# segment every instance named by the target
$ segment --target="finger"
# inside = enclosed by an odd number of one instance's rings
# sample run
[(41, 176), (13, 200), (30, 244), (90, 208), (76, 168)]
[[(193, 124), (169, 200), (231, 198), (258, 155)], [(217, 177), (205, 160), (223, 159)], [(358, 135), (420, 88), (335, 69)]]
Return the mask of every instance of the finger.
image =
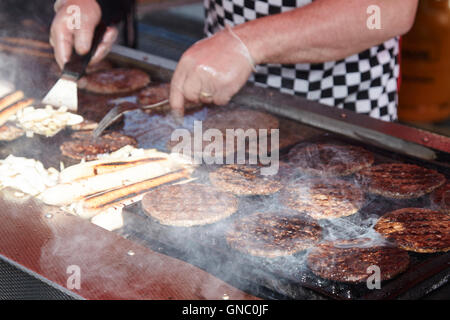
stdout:
[(85, 16), (82, 12), (81, 16), (82, 16), (80, 27), (74, 30), (74, 44), (76, 52), (80, 55), (84, 55), (88, 53), (91, 47), (96, 26), (97, 26), (100, 21), (101, 15), (100, 13), (94, 13), (87, 15), (83, 18)]
[(202, 84), (198, 71), (194, 71), (196, 72), (190, 72), (186, 78), (184, 82), (183, 89), (183, 94), (186, 100), (190, 101), (191, 102), (198, 103), (200, 100), (200, 95), (202, 87)]
[(55, 58), (59, 67), (62, 69), (71, 56), (73, 45), (73, 36), (72, 31), (67, 28), (67, 26), (61, 16), (57, 16), (54, 21), (51, 28), (50, 37), (50, 44), (53, 45)]
[(185, 102), (183, 94), (178, 88), (171, 88), (170, 97), (170, 103), (172, 114), (176, 117), (183, 117), (184, 115), (184, 106)]
[(183, 92), (182, 88), (184, 84), (185, 78), (185, 73), (182, 64), (181, 60), (180, 63), (175, 71), (171, 81), (169, 101), (173, 114), (178, 117), (182, 117), (184, 113), (184, 102), (185, 104)]
[(212, 104), (214, 101), (214, 97), (216, 93), (215, 86), (214, 87), (215, 80), (212, 76), (210, 72), (208, 72), (205, 70), (201, 70), (199, 73), (200, 80), (201, 84), (200, 97), (200, 101), (204, 104)]
[(56, 2), (55, 0), (54, 7), (54, 12), (58, 12), (65, 4), (67, 0), (57, 0)]
[(105, 58), (111, 49), (112, 45), (114, 44), (117, 39), (118, 35), (118, 29), (114, 27), (108, 27), (106, 32), (101, 43), (97, 49), (94, 55), (91, 60), (90, 64), (95, 64), (99, 62), (104, 58)]

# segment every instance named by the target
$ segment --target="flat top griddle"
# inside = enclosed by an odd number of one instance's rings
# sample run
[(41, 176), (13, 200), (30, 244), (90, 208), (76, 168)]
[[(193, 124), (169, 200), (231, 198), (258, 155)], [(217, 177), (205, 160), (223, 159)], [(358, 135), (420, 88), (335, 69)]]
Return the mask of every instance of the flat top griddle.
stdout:
[[(224, 234), (230, 222), (244, 215), (272, 206), (277, 202), (277, 195), (270, 196), (241, 197), (239, 211), (228, 219), (212, 225), (191, 228), (171, 227), (162, 225), (144, 214), (139, 204), (127, 208), (124, 212), (124, 227), (114, 232), (123, 237), (162, 253), (184, 260), (245, 291), (250, 292), (264, 298), (285, 298), (302, 299), (306, 298), (363, 299), (383, 299), (404, 297), (417, 298), (448, 282), (450, 275), (450, 253), (430, 254), (420, 254), (410, 253), (411, 264), (407, 271), (394, 279), (382, 283), (381, 290), (369, 290), (365, 284), (354, 285), (334, 282), (318, 278), (308, 270), (304, 263), (307, 252), (301, 252), (290, 257), (271, 259), (257, 258), (242, 254), (230, 248), (226, 243)], [(302, 124), (277, 115), (282, 122), (289, 125), (281, 127), (281, 139), (285, 139), (285, 143), (280, 151), (282, 161), (291, 147), (298, 143), (315, 143), (335, 141), (342, 143), (362, 146), (375, 154), (375, 163), (394, 162), (413, 163), (436, 170), (450, 177), (450, 168), (445, 165), (446, 153), (438, 152), (437, 159), (426, 161), (388, 150), (334, 133)], [(430, 207), (429, 196), (411, 200), (389, 200), (373, 195), (367, 195), (366, 205), (358, 214), (339, 219), (339, 225), (325, 221), (321, 223), (323, 227), (337, 235), (357, 237), (367, 235), (377, 218), (384, 213), (403, 207)], [(150, 114), (140, 111), (133, 111), (126, 115), (125, 119), (114, 128), (136, 137), (140, 147), (166, 149), (167, 130), (178, 126), (164, 114)], [(48, 167), (52, 166), (58, 168), (61, 160), (67, 165), (74, 164), (70, 160), (63, 158), (58, 146), (70, 136), (70, 130), (64, 130), (51, 139), (36, 136), (32, 139), (22, 138), (10, 143), (0, 143), (0, 159), (10, 154), (38, 159)], [(167, 81), (171, 73), (169, 69), (148, 64), (145, 55), (139, 59), (132, 59), (117, 54), (111, 54), (111, 61), (118, 65), (138, 67), (148, 71), (155, 81)], [(190, 128), (194, 119), (203, 120), (209, 112), (214, 112), (215, 108), (202, 108), (190, 111), (185, 120), (184, 127)], [(82, 101), (99, 101), (98, 106), (106, 106), (104, 97), (80, 92)], [(79, 110), (88, 118), (96, 120), (108, 109), (85, 110)], [(207, 173), (216, 166), (203, 167), (195, 173), (201, 182), (208, 183)], [(243, 108), (256, 106), (234, 103), (228, 108)]]
[[(124, 213), (125, 225), (119, 232), (122, 236), (144, 244), (169, 255), (176, 256), (201, 268), (227, 281), (239, 278), (254, 283), (290, 298), (299, 299), (325, 297), (337, 299), (390, 299), (407, 295), (420, 297), (430, 290), (430, 283), (412, 293), (411, 289), (416, 285), (426, 280), (432, 275), (439, 275), (440, 284), (448, 282), (450, 275), (450, 253), (427, 254), (409, 253), (411, 260), (410, 266), (406, 272), (391, 280), (383, 282), (380, 290), (369, 290), (366, 284), (345, 284), (322, 279), (314, 275), (304, 264), (308, 252), (301, 252), (289, 257), (270, 259), (254, 257), (239, 252), (229, 247), (225, 239), (225, 233), (231, 222), (242, 216), (258, 211), (273, 211), (274, 207), (282, 208), (280, 204), (273, 206), (278, 200), (276, 195), (269, 196), (240, 197), (239, 211), (227, 219), (213, 225), (188, 228), (164, 226), (145, 214), (139, 204), (130, 208)], [(375, 232), (371, 229), (379, 216), (390, 211), (406, 207), (430, 207), (429, 196), (408, 200), (396, 200), (368, 194), (363, 208), (357, 214), (347, 217), (319, 222), (325, 231), (325, 237), (331, 239), (338, 237), (358, 237), (373, 236)], [(387, 156), (378, 150), (364, 146), (376, 154), (376, 164), (380, 163), (404, 160), (402, 156), (396, 155)], [(336, 141), (355, 144), (344, 138), (326, 135), (308, 139), (308, 142)], [(208, 184), (207, 172), (215, 166), (198, 170), (197, 174), (201, 182)], [(285, 158), (288, 149), (283, 152), (281, 159)], [(419, 161), (417, 164), (427, 166)], [(445, 172), (448, 178), (450, 172)]]

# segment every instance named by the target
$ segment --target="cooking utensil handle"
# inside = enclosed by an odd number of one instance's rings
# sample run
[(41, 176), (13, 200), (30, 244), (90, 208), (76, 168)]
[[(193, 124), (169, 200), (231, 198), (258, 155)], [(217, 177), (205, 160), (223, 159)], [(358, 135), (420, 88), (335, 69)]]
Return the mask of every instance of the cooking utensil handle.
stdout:
[(65, 64), (63, 72), (64, 75), (71, 77), (77, 80), (83, 76), (86, 68), (101, 42), (107, 30), (108, 26), (119, 23), (122, 19), (126, 13), (121, 10), (118, 10), (108, 5), (109, 0), (97, 0), (97, 1), (101, 8), (102, 16), (101, 20), (97, 26), (95, 30), (91, 47), (90, 51), (85, 55), (81, 55), (77, 54), (75, 50), (73, 50), (70, 60)]

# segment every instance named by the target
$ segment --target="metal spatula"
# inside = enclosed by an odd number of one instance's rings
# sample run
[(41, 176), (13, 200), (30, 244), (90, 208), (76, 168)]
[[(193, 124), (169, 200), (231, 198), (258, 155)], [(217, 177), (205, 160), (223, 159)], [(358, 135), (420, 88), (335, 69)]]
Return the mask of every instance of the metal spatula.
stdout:
[(58, 107), (65, 106), (70, 110), (75, 112), (78, 108), (77, 85), (77, 81), (83, 76), (87, 66), (103, 37), (106, 31), (107, 25), (102, 22), (97, 28), (95, 32), (94, 40), (92, 44), (91, 49), (88, 54), (81, 56), (74, 51), (71, 56), (70, 60), (65, 65), (59, 80), (56, 83), (42, 100), (42, 103)]
[(63, 69), (62, 74), (59, 79), (42, 100), (42, 104), (48, 104), (57, 107), (66, 106), (69, 110), (76, 111), (78, 107), (77, 86), (77, 82), (84, 74), (87, 66), (102, 40), (106, 31), (108, 26), (120, 22), (121, 18), (124, 13), (116, 13), (109, 9), (107, 0), (97, 0), (102, 10), (102, 18), (95, 31), (90, 51), (86, 55), (82, 56), (78, 55), (74, 50), (69, 61), (65, 65)]

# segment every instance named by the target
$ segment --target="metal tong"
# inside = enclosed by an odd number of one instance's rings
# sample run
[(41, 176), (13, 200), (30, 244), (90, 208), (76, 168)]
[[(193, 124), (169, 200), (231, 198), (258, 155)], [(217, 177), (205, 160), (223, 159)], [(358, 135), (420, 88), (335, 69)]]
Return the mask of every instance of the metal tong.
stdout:
[(120, 103), (115, 105), (102, 119), (99, 123), (97, 127), (93, 132), (93, 139), (98, 138), (104, 131), (107, 128), (114, 122), (118, 119), (125, 113), (132, 110), (143, 109), (143, 110), (157, 108), (165, 105), (169, 103), (169, 99), (166, 99), (157, 103), (145, 106), (140, 106), (136, 104), (130, 107), (130, 104), (124, 103)]

